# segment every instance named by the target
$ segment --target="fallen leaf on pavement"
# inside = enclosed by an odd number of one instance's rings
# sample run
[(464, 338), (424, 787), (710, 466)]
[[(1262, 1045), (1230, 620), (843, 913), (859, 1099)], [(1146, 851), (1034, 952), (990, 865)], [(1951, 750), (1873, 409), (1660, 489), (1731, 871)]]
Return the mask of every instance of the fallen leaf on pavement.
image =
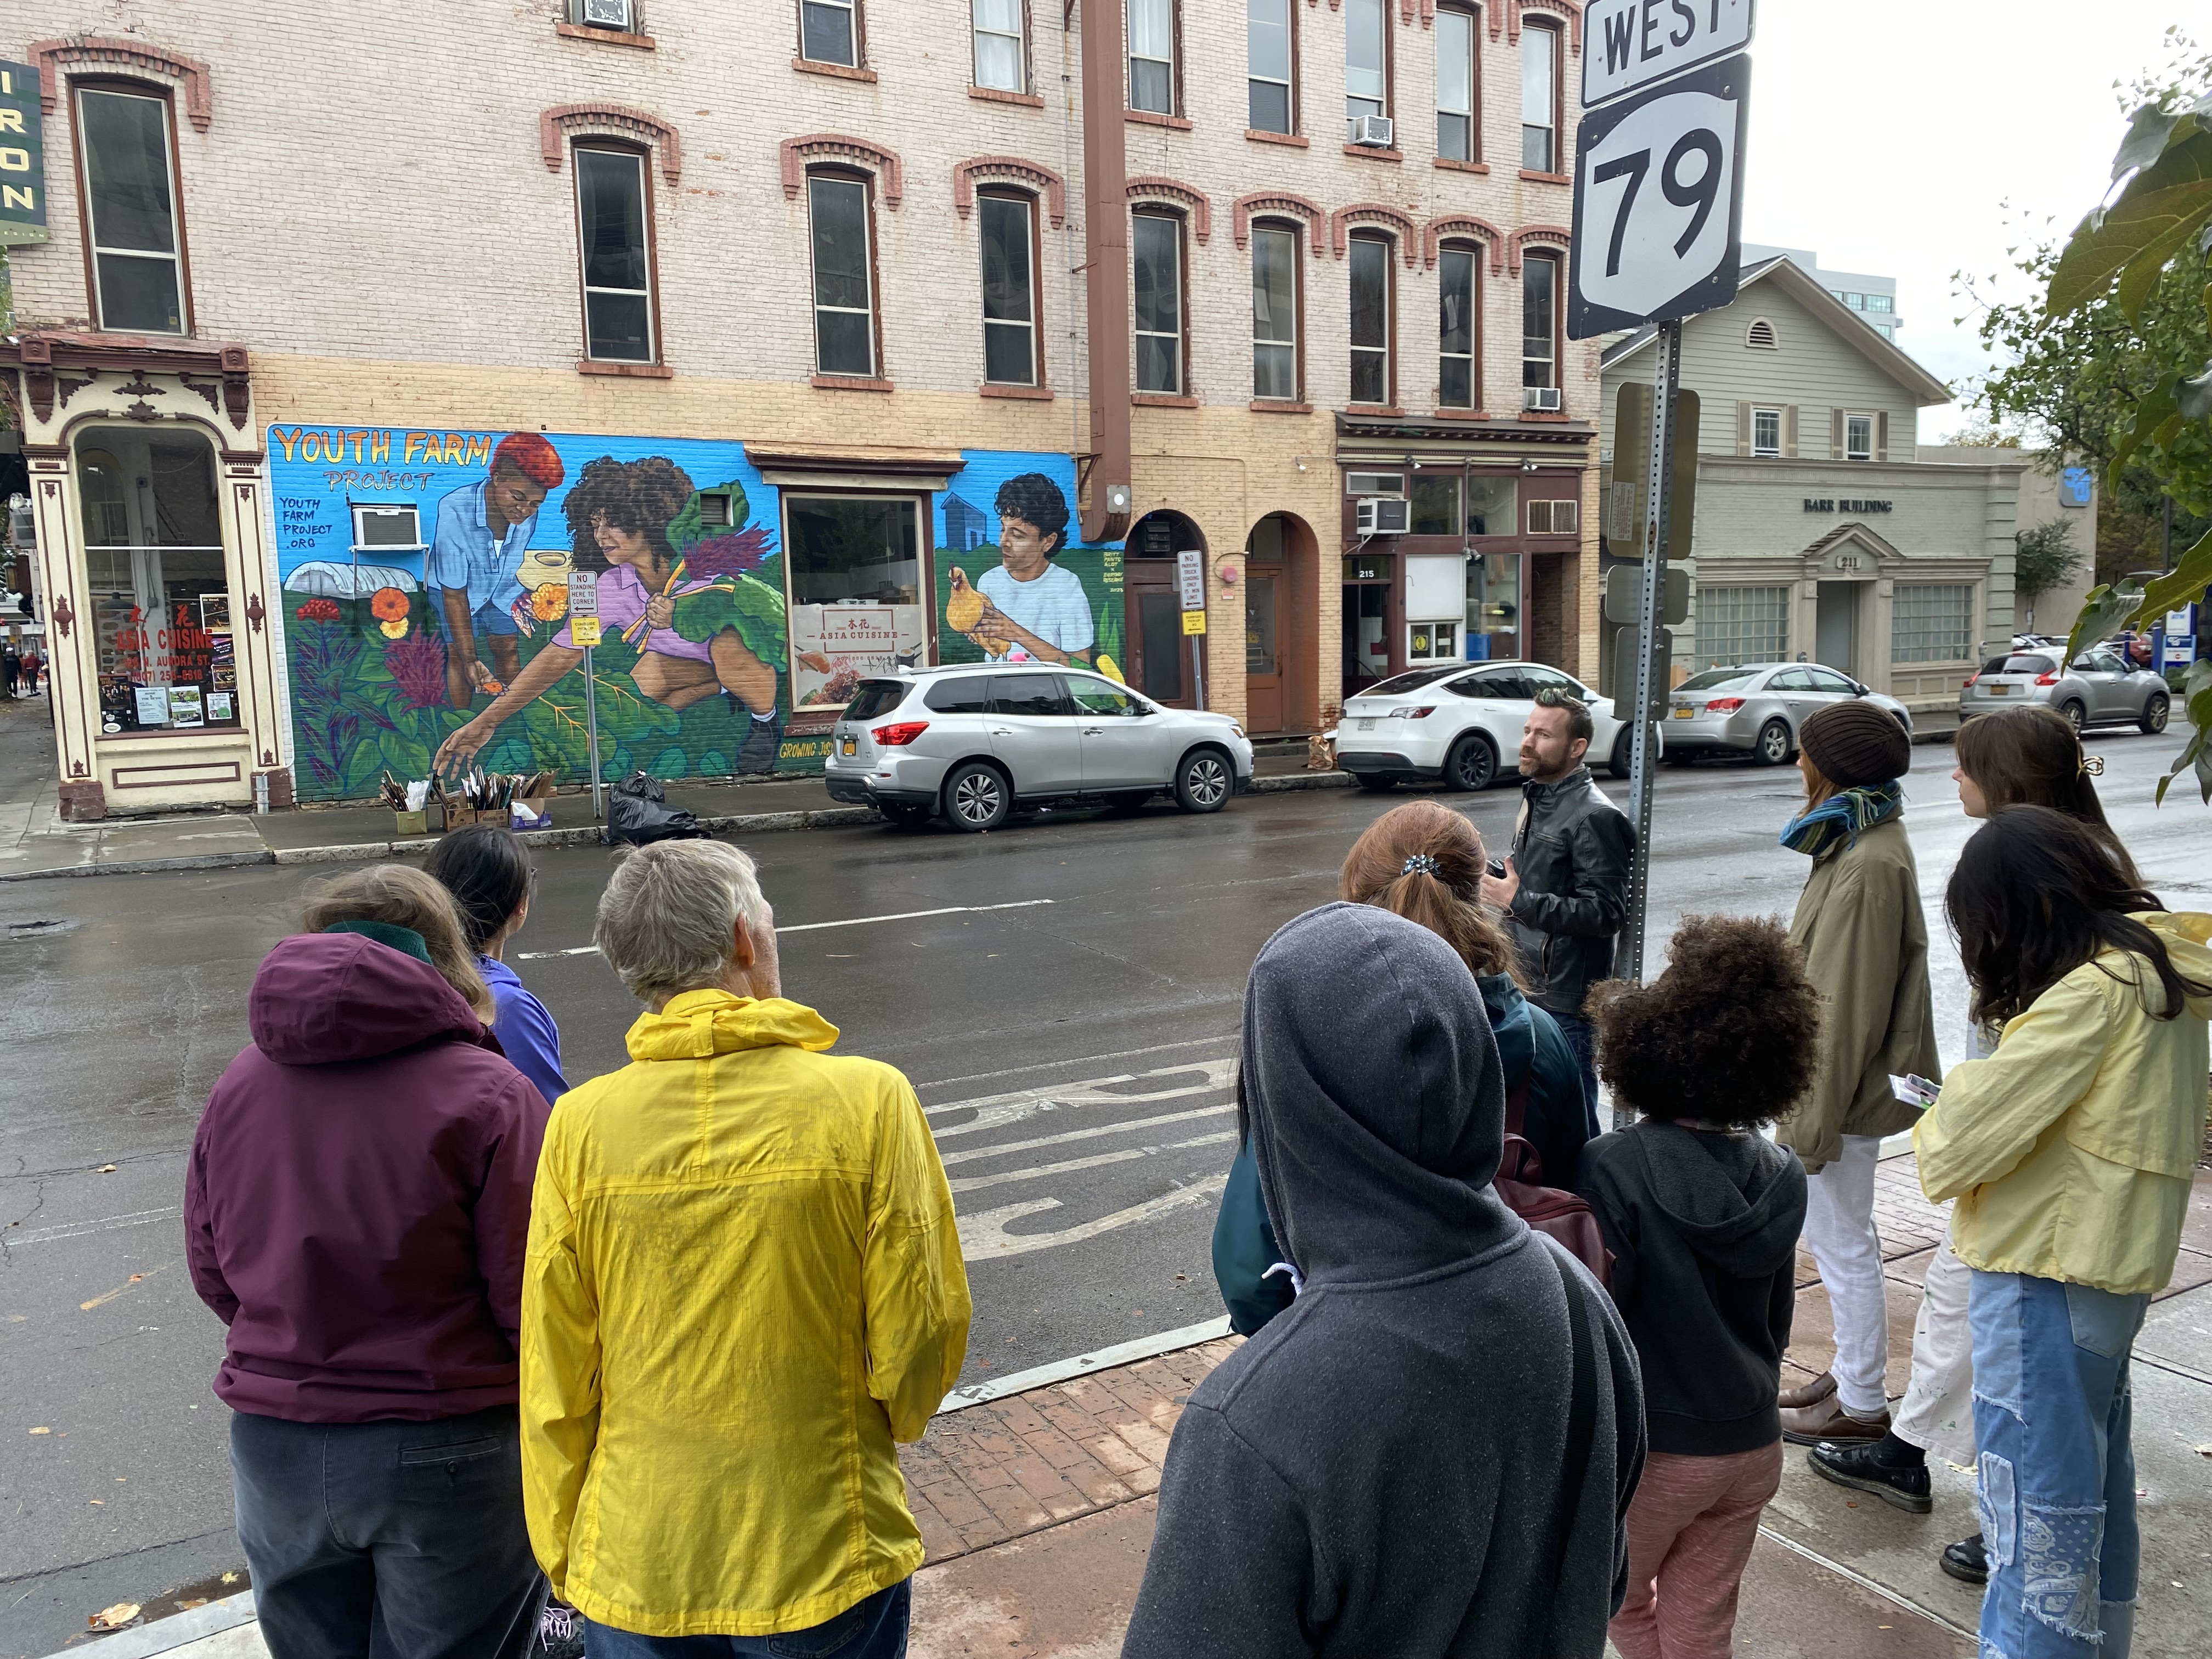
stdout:
[(2212, 1443), (2197, 1445), (2194, 1449), (2198, 1455), (2212, 1458)]
[(222, 1573), (220, 1582), (226, 1585), (238, 1583), (240, 1576), (236, 1571), (230, 1571)]
[(118, 1629), (134, 1620), (141, 1612), (141, 1603), (116, 1603), (88, 1617), (88, 1624), (93, 1629), (106, 1630)]
[(208, 1604), (209, 1598), (203, 1597), (185, 1600), (176, 1603), (179, 1611), (189, 1611)]
[(52, 1431), (49, 1426), (37, 1426), (28, 1429), (29, 1433), (35, 1436), (50, 1435)]
[(103, 1173), (117, 1172), (118, 1167), (116, 1164), (110, 1163), (98, 1167), (97, 1172)]

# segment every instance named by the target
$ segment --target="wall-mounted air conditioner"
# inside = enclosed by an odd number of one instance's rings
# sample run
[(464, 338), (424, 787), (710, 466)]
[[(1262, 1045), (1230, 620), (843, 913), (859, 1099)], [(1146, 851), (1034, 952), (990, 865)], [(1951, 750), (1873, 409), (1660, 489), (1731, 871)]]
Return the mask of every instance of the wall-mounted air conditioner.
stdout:
[(1524, 389), (1524, 409), (1533, 411), (1559, 412), (1563, 408), (1561, 390), (1557, 387), (1531, 387)]
[(1391, 118), (1370, 115), (1348, 117), (1349, 142), (1356, 145), (1388, 149), (1395, 147), (1395, 125)]
[(626, 33), (634, 32), (634, 0), (579, 0), (577, 21), (583, 25)]
[(1360, 499), (1355, 504), (1355, 532), (1363, 537), (1407, 534), (1409, 527), (1409, 501), (1402, 497), (1375, 496)]
[(418, 507), (412, 504), (379, 504), (355, 503), (351, 505), (355, 552), (398, 553), (424, 550), (426, 545), (420, 534)]

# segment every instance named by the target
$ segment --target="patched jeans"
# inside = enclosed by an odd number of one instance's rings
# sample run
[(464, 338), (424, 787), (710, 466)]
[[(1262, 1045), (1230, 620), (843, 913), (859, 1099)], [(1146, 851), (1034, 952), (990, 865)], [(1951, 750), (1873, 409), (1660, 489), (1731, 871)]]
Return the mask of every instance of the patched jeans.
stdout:
[(2140, 1557), (2132, 1453), (2129, 1355), (2150, 1300), (2037, 1277), (1973, 1271), (1970, 1295), (1980, 1516), (1990, 1571), (1979, 1628), (1980, 1659), (2128, 1659)]

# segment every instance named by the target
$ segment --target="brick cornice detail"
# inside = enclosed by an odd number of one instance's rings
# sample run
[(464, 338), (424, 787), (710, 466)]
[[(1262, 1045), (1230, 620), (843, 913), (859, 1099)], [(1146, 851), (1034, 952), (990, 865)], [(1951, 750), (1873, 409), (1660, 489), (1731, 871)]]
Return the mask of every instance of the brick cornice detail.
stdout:
[(1468, 233), (1483, 242), (1488, 252), (1491, 273), (1495, 276), (1504, 270), (1507, 237), (1493, 225), (1476, 216), (1462, 213), (1449, 213), (1432, 218), (1425, 228), (1423, 238), (1425, 263), (1430, 268), (1437, 263), (1440, 237), (1454, 231)]
[(1492, 0), (1486, 7), (1491, 40), (1497, 40), (1502, 21), (1510, 40), (1517, 43), (1522, 33), (1523, 12), (1532, 9), (1546, 10), (1566, 20), (1571, 52), (1579, 53), (1582, 43), (1583, 8), (1577, 0)]
[(1419, 228), (1415, 221), (1402, 211), (1379, 203), (1356, 203), (1340, 209), (1330, 216), (1331, 244), (1337, 258), (1346, 258), (1348, 247), (1348, 228), (1352, 224), (1378, 225), (1394, 230), (1406, 264), (1410, 270), (1415, 264)]
[(1206, 195), (1180, 181), (1162, 176), (1146, 175), (1127, 179), (1125, 188), (1126, 198), (1133, 204), (1146, 199), (1170, 202), (1185, 209), (1191, 216), (1195, 240), (1202, 246), (1209, 243), (1211, 229), (1211, 205)]
[(58, 67), (64, 64), (87, 64), (155, 72), (183, 82), (187, 117), (196, 131), (207, 132), (213, 118), (209, 66), (197, 59), (137, 40), (82, 35), (33, 42), (27, 51), (39, 70), (41, 110), (48, 115), (56, 112), (58, 100)]
[(879, 175), (885, 205), (896, 210), (902, 199), (902, 165), (896, 153), (865, 139), (830, 133), (817, 133), (781, 141), (779, 147), (782, 189), (787, 199), (795, 199), (803, 185), (805, 168), (810, 161), (832, 161), (853, 165)]
[(611, 102), (586, 102), (555, 106), (540, 113), (539, 125), (542, 157), (548, 171), (559, 172), (562, 165), (566, 136), (581, 131), (614, 131), (640, 140), (656, 150), (665, 178), (672, 185), (680, 180), (682, 161), (680, 139), (677, 129), (648, 112)]
[(975, 183), (986, 178), (1012, 179), (1044, 193), (1050, 224), (1056, 229), (1063, 225), (1066, 215), (1064, 180), (1059, 173), (1040, 164), (1008, 155), (983, 155), (957, 164), (954, 169), (954, 204), (958, 216), (967, 218), (972, 211)]
[(1236, 198), (1232, 207), (1232, 229), (1235, 244), (1240, 250), (1249, 245), (1250, 218), (1255, 215), (1285, 215), (1304, 217), (1309, 228), (1313, 258), (1325, 257), (1323, 234), (1328, 216), (1318, 206), (1304, 197), (1283, 191), (1259, 191)]
[(1513, 233), (1507, 243), (1507, 264), (1509, 271), (1517, 274), (1521, 268), (1523, 246), (1532, 241), (1556, 246), (1556, 250), (1565, 254), (1571, 246), (1571, 233), (1567, 228), (1553, 226), (1526, 226)]

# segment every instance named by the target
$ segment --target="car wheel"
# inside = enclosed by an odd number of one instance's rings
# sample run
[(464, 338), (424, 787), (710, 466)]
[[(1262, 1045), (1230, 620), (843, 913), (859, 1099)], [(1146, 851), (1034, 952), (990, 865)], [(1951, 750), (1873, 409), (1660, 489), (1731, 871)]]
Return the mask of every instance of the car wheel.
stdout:
[(1177, 805), (1185, 812), (1209, 813), (1221, 810), (1234, 788), (1234, 775), (1228, 758), (1218, 750), (1201, 748), (1185, 757), (1178, 768), (1174, 783)]
[(1608, 762), (1609, 774), (1616, 779), (1626, 780), (1631, 777), (1632, 769), (1632, 731), (1625, 724), (1616, 738)]
[(1774, 718), (1762, 726), (1756, 741), (1755, 752), (1759, 763), (1773, 766), (1784, 764), (1790, 759), (1792, 752), (1791, 733), (1785, 721)]
[(1006, 821), (1012, 807), (1011, 789), (1006, 778), (993, 766), (970, 761), (955, 767), (943, 786), (944, 813), (952, 828), (965, 832), (984, 832), (998, 829)]
[(2147, 734), (2155, 735), (2164, 731), (2167, 726), (2170, 710), (2170, 700), (2165, 693), (2155, 693), (2147, 702), (2139, 721), (2140, 731)]
[(1355, 774), (1358, 787), (1364, 792), (1384, 793), (1395, 788), (1397, 780), (1390, 774)]
[(1486, 788), (1497, 775), (1497, 756), (1486, 736), (1479, 732), (1470, 732), (1461, 738), (1448, 755), (1443, 769), (1443, 780), (1448, 788), (1477, 793)]
[(927, 825), (933, 816), (932, 810), (926, 806), (903, 803), (878, 803), (878, 809), (892, 825), (903, 829), (916, 829)]
[(2077, 734), (2082, 731), (2086, 723), (2086, 708), (2082, 702), (2076, 699), (2069, 699), (2061, 707), (2059, 711)]

